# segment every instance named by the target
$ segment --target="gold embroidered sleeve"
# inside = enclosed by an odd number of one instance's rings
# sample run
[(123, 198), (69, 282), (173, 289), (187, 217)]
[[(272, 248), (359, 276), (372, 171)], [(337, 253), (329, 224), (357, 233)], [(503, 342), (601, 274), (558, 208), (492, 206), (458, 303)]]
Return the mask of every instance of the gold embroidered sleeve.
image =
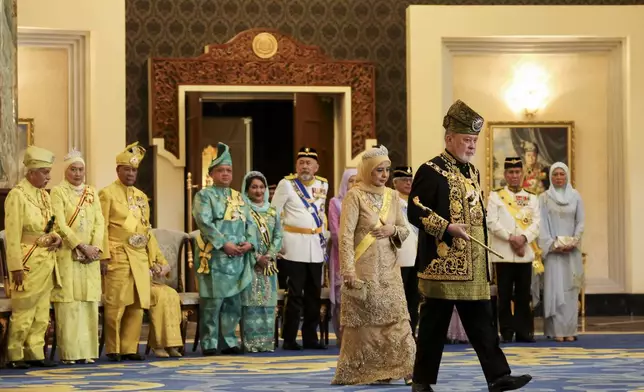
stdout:
[(428, 216), (420, 218), (426, 233), (439, 239), (442, 238), (449, 224), (449, 222), (436, 213), (432, 211)]
[(101, 256), (101, 260), (109, 259), (111, 258), (109, 242), (109, 224), (110, 218), (111, 200), (111, 196), (108, 189), (104, 189), (99, 192), (99, 197), (100, 201), (101, 209), (104, 219), (104, 230), (102, 251)]
[(7, 261), (7, 267), (9, 271), (17, 271), (23, 268), (22, 264), (23, 252), (21, 246), (21, 241), (23, 229), (23, 225), (26, 219), (23, 208), (24, 204), (23, 197), (19, 190), (14, 189), (8, 193), (5, 203), (5, 241)]
[(105, 247), (104, 238), (108, 235), (105, 231), (105, 220), (102, 211), (100, 200), (96, 197), (97, 193), (95, 189), (92, 189), (92, 193), (94, 196), (91, 208), (94, 214), (94, 226), (92, 230), (91, 245), (99, 248), (104, 253), (104, 245)]
[(348, 275), (355, 274), (355, 233), (359, 218), (360, 206), (359, 195), (355, 192), (348, 192), (343, 201), (340, 221), (339, 246), (340, 270), (342, 275)]

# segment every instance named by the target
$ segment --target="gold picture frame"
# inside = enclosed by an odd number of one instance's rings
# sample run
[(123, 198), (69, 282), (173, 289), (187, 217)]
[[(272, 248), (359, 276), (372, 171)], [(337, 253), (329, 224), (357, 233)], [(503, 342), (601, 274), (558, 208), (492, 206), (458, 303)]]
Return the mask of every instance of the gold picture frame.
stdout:
[(569, 166), (571, 184), (575, 186), (575, 151), (574, 146), (575, 126), (574, 121), (556, 121), (552, 122), (488, 122), (486, 135), (487, 143), (486, 155), (487, 165), (486, 186), (488, 195), (490, 190), (504, 185), (503, 174), (503, 162), (506, 156), (519, 156), (524, 162), (524, 187), (538, 194), (549, 188), (549, 166), (556, 162), (561, 161)]
[(18, 129), (20, 141), (20, 148), (24, 149), (34, 144), (34, 118), (18, 118)]

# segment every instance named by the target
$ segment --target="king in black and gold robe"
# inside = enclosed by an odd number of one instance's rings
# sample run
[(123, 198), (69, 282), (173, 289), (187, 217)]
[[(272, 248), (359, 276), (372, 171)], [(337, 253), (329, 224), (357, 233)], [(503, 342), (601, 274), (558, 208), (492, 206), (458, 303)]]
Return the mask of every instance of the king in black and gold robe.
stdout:
[[(408, 216), (410, 223), (419, 228), (419, 242), (416, 263), (419, 281), (419, 290), (424, 299), (420, 314), (416, 358), (413, 377), (413, 391), (432, 391), (430, 384), (436, 384), (444, 343), (454, 306), (456, 307), (467, 335), (480, 360), (490, 390), (511, 390), (524, 385), (530, 381), (530, 376), (512, 377), (505, 357), (499, 346), (499, 338), (493, 324), (489, 282), (490, 278), (486, 249), (470, 240), (453, 237), (448, 229), (450, 224), (464, 224), (467, 235), (486, 244), (487, 238), (484, 204), (479, 172), (471, 163), (460, 161), (447, 150), (419, 167), (414, 179), (409, 199)], [(461, 101), (457, 101), (449, 110), (443, 123), (454, 149), (469, 143), (476, 143), (484, 119)]]

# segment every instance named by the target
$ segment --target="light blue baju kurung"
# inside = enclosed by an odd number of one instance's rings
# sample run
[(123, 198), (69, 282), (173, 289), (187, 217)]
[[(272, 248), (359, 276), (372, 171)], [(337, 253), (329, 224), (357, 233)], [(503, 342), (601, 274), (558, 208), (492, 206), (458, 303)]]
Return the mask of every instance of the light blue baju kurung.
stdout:
[[(271, 261), (273, 269), (269, 270), (256, 267), (252, 269), (252, 281), (241, 294), (242, 306), (242, 324), (245, 350), (249, 352), (262, 352), (274, 350), (275, 310), (276, 312), (278, 287), (275, 263), (276, 257), (282, 246), (282, 230), (280, 220), (275, 210), (268, 201), (268, 190), (266, 190), (264, 203), (260, 206), (253, 204), (247, 195), (247, 191), (244, 192), (244, 199), (251, 209), (251, 217), (249, 221), (254, 230), (258, 245), (253, 262), (262, 255), (267, 255)], [(246, 178), (260, 177), (266, 186), (265, 176), (258, 172), (251, 172), (246, 175), (242, 184), (246, 184)]]
[[(582, 200), (578, 192), (568, 185), (563, 189), (556, 190), (552, 188), (539, 196), (541, 216), (541, 222), (539, 242), (545, 267), (543, 293), (544, 317), (544, 335), (555, 338), (572, 337), (577, 335), (578, 321), (578, 296), (584, 281), (584, 273), (580, 243), (584, 228), (584, 209)], [(558, 237), (573, 237), (577, 247), (570, 252), (564, 253), (553, 251)], [(551, 174), (558, 167), (563, 168), (567, 173), (567, 167), (561, 164), (555, 164), (551, 169)]]
[[(247, 203), (242, 199), (241, 194), (231, 189), (212, 186), (196, 193), (192, 212), (200, 232), (198, 242), (200, 266), (197, 274), (199, 286), (200, 304), (200, 335), (202, 350), (237, 347), (238, 343), (235, 331), (241, 317), (241, 301), (240, 294), (252, 281), (252, 267), (254, 263), (252, 251), (237, 257), (229, 257), (223, 250), (224, 244), (228, 242), (238, 245), (244, 242), (250, 242), (255, 248), (254, 227), (249, 224), (250, 212)], [(223, 348), (218, 344), (220, 340), (225, 343)]]

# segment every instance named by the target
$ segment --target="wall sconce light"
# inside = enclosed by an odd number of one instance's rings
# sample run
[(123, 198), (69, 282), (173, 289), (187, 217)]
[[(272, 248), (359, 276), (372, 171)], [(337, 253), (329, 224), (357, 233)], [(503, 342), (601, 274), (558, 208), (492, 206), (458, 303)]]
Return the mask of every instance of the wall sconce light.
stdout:
[(549, 93), (547, 84), (548, 76), (546, 72), (541, 68), (535, 65), (530, 64), (526, 64), (516, 69), (514, 77), (506, 93), (506, 102), (514, 112), (523, 112), (527, 118), (531, 118), (541, 109), (545, 107)]

